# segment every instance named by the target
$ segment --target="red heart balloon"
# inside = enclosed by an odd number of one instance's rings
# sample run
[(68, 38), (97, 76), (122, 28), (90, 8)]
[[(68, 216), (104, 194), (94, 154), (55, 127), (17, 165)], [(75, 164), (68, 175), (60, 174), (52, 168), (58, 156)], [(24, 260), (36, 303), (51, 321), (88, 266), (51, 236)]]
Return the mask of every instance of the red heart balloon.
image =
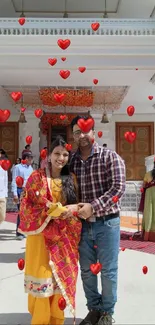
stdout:
[(61, 103), (64, 99), (66, 95), (63, 93), (59, 94), (54, 94), (54, 98), (57, 102)]
[(17, 176), (16, 178), (16, 182), (17, 186), (21, 188), (23, 186), (24, 180), (21, 176)]
[(121, 248), (121, 251), (125, 251), (125, 248)]
[(100, 25), (97, 21), (96, 23), (92, 23), (91, 26), (91, 28), (95, 31), (97, 31), (100, 26)]
[(11, 166), (11, 162), (8, 160), (2, 160), (1, 162), (1, 166), (6, 172)]
[(10, 111), (8, 110), (0, 110), (0, 122), (6, 122), (10, 116)]
[(135, 110), (134, 106), (128, 106), (127, 109), (127, 113), (130, 117), (131, 116), (134, 114)]
[(34, 112), (36, 117), (38, 118), (42, 118), (41, 117), (43, 114), (43, 110), (41, 109), (36, 109)]
[(62, 49), (65, 50), (66, 49), (70, 46), (71, 42), (69, 39), (64, 40), (60, 39), (57, 41), (58, 46)]
[(124, 133), (124, 136), (127, 141), (128, 141), (128, 137), (130, 133), (129, 131), (128, 131)]
[(44, 159), (47, 157), (47, 149), (42, 149), (40, 152), (40, 156), (43, 160)]
[(70, 71), (68, 70), (60, 70), (59, 74), (63, 79), (67, 79), (70, 75)]
[(26, 109), (25, 107), (21, 107), (20, 110), (20, 111), (24, 113)]
[(100, 272), (102, 268), (102, 264), (98, 262), (99, 263), (93, 264), (91, 264), (90, 267), (91, 272), (96, 275)]
[(51, 66), (53, 66), (57, 63), (57, 59), (55, 58), (50, 58), (49, 57), (48, 62)]
[(101, 138), (103, 134), (103, 132), (102, 131), (98, 131), (98, 137)]
[(62, 121), (66, 119), (68, 117), (65, 115), (60, 115), (60, 118)]
[(143, 266), (142, 270), (144, 274), (147, 274), (148, 270), (148, 267), (147, 266)]
[(21, 163), (23, 164), (27, 164), (27, 159), (23, 160), (22, 158)]
[(62, 297), (60, 297), (58, 301), (58, 305), (60, 309), (60, 310), (64, 310), (66, 307), (66, 300)]
[(62, 61), (66, 61), (66, 57), (62, 57), (61, 59)]
[(12, 99), (16, 102), (17, 101), (23, 96), (22, 92), (12, 92), (11, 95)]
[(87, 67), (79, 67), (78, 69), (81, 73), (85, 72), (86, 68)]
[(98, 79), (93, 79), (93, 82), (95, 85), (98, 84)]
[(144, 192), (144, 188), (140, 188), (140, 192), (143, 193)]
[(24, 259), (20, 258), (18, 261), (18, 266), (19, 270), (23, 270), (25, 266), (25, 263)]
[(18, 19), (18, 21), (20, 25), (24, 25), (26, 20), (24, 17), (22, 17)]
[(148, 96), (148, 99), (151, 100), (153, 99), (153, 96)]
[(70, 144), (66, 144), (65, 147), (67, 151), (71, 151), (72, 149), (72, 145)]
[(26, 143), (30, 145), (32, 142), (32, 136), (27, 136), (26, 139)]
[(118, 196), (113, 196), (112, 201), (115, 203), (117, 203), (119, 199)]
[(81, 118), (82, 119), (79, 119), (77, 123), (82, 132), (88, 133), (94, 126), (94, 120), (93, 118), (89, 118), (86, 120), (85, 120)]
[(133, 143), (135, 141), (136, 137), (136, 133), (134, 132), (126, 131), (128, 132), (125, 132), (124, 136), (126, 140), (130, 143)]

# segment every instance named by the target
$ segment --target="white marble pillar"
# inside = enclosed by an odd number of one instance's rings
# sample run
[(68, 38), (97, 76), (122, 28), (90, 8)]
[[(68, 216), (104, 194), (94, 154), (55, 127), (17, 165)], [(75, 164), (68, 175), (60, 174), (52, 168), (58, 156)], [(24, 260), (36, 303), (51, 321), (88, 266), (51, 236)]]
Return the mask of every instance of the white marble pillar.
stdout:
[(34, 156), (34, 162), (38, 164), (39, 156), (39, 151), (40, 133), (40, 129), (39, 127), (40, 119), (39, 119), (35, 117), (33, 112), (30, 112), (26, 114), (25, 113), (26, 117), (27, 123), (19, 123), (19, 154), (21, 157), (21, 154), (26, 144), (26, 136), (30, 135), (32, 138), (31, 150)]

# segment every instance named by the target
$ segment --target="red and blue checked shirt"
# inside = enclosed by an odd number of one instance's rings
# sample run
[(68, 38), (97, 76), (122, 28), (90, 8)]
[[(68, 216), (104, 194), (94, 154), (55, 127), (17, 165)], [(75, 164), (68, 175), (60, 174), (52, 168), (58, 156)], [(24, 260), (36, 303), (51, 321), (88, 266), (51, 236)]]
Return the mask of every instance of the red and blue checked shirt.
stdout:
[(115, 195), (120, 199), (123, 194), (124, 194), (126, 181), (126, 174), (124, 161), (122, 159), (117, 153), (109, 149), (101, 147), (95, 142), (93, 145), (91, 154), (86, 161), (82, 161), (79, 150), (72, 155), (70, 163), (70, 171), (76, 175), (79, 189), (79, 198), (80, 202), (86, 203), (90, 203), (92, 206), (94, 211), (93, 215), (88, 221), (95, 222), (97, 217), (101, 217), (118, 212), (120, 209), (120, 202), (114, 203), (112, 199)]

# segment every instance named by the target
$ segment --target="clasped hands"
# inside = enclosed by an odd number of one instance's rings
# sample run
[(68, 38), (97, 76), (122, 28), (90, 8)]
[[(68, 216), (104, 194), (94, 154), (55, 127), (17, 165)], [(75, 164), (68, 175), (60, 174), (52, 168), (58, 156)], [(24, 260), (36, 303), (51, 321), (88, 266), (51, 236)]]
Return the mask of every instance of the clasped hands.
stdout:
[(91, 217), (93, 213), (93, 211), (92, 207), (90, 203), (80, 203), (78, 204), (74, 204), (66, 205), (65, 207), (67, 208), (67, 212), (66, 212), (61, 215), (64, 219), (73, 217), (74, 216), (74, 212), (77, 212), (77, 216), (80, 218), (85, 220)]

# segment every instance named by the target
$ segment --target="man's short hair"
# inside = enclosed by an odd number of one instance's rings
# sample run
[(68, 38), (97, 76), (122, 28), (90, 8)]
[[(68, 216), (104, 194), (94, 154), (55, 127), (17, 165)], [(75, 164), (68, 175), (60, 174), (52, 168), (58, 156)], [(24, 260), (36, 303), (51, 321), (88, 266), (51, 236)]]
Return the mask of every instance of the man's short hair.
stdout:
[[(82, 116), (78, 115), (74, 118), (73, 119), (71, 122), (71, 127), (73, 132), (73, 128), (75, 124), (76, 125), (79, 119), (84, 119), (85, 121), (90, 118), (92, 118), (92, 116), (91, 115), (87, 116)], [(94, 130), (94, 126), (93, 125), (92, 130)]]
[(25, 160), (27, 158), (33, 158), (33, 156), (31, 152), (25, 152), (24, 154), (23, 152), (22, 159)]

